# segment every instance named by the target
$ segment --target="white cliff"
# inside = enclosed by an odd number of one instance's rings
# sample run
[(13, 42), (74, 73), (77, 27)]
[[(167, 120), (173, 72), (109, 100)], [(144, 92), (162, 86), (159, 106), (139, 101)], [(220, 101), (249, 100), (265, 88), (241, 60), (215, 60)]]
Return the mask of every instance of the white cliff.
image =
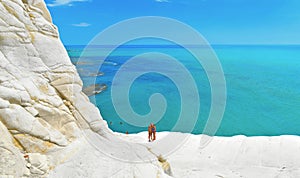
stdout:
[[(44, 169), (35, 167), (37, 164), (32, 163), (32, 157), (38, 158), (38, 156), (30, 156), (29, 154), (41, 155), (50, 155), (50, 151), (62, 149), (71, 143), (80, 135), (80, 129), (90, 127), (90, 123), (93, 123), (93, 129), (98, 130), (103, 130), (107, 129), (106, 124), (102, 119), (98, 110), (89, 102), (87, 97), (81, 91), (82, 87), (82, 83), (77, 73), (75, 68), (71, 63), (65, 49), (58, 37), (57, 29), (52, 23), (50, 15), (43, 0), (4, 0), (0, 2), (0, 122), (1, 139), (0, 146), (0, 175), (12, 175), (21, 176), (34, 174), (43, 175), (58, 163), (55, 159), (49, 162), (49, 165), (44, 165)], [(25, 155), (29, 155), (29, 160), (24, 158)], [(43, 159), (47, 159), (43, 156), (39, 156)], [(83, 128), (79, 129), (79, 125)]]
[[(60, 40), (56, 26), (52, 24), (52, 20), (43, 0), (0, 0), (0, 151), (0, 177), (102, 177), (220, 177), (300, 177), (300, 138), (296, 136), (264, 137), (254, 137), (248, 138), (243, 136), (229, 137), (213, 137), (206, 147), (200, 146), (200, 139), (209, 137), (201, 135), (192, 135), (176, 133), (158, 133), (158, 141), (151, 143), (145, 143), (146, 133), (142, 133), (134, 135), (126, 135), (115, 133), (109, 130), (106, 123), (102, 118), (98, 110), (82, 92), (82, 83), (75, 68), (71, 63), (66, 51)], [(176, 147), (170, 142), (165, 142), (164, 137), (172, 138), (174, 141), (182, 139), (182, 143)]]

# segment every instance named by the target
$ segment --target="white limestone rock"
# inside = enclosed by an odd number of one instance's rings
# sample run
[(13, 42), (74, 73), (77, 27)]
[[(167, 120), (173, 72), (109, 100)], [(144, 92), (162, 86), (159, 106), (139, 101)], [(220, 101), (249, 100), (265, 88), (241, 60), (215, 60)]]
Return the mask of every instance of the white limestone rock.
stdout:
[(32, 116), (36, 117), (39, 113), (34, 107), (25, 107), (25, 108)]
[(10, 103), (8, 101), (1, 98), (0, 99), (0, 109), (8, 108)]
[(9, 108), (1, 109), (0, 114), (0, 121), (6, 125), (9, 130), (16, 130), (20, 133), (24, 134), (28, 134), (34, 136), (43, 140), (52, 142), (57, 144), (63, 146), (67, 145), (67, 141), (64, 135), (49, 126), (48, 128), (42, 125), (37, 118), (34, 117), (30, 114), (23, 108), (21, 106), (12, 104)]
[[(9, 160), (11, 164), (5, 165), (0, 159), (0, 176), (10, 175), (14, 176), (19, 173), (17, 177), (26, 176), (33, 177), (36, 175), (46, 175), (50, 168), (59, 164), (64, 155), (59, 153), (81, 135), (80, 127), (90, 129), (90, 121), (106, 124), (100, 116), (98, 109), (91, 104), (87, 98), (82, 92), (82, 82), (75, 68), (72, 64), (64, 47), (58, 37), (58, 32), (56, 27), (52, 22), (50, 15), (43, 0), (2, 0), (0, 3), (0, 126), (3, 127), (0, 131), (1, 138), (7, 138), (1, 140), (0, 148), (8, 151), (1, 151), (1, 158)], [(49, 166), (38, 166), (31, 162), (30, 172), (26, 167), (27, 163), (23, 160), (23, 153), (45, 156), (51, 157), (51, 161), (46, 164)], [(6, 167), (15, 165), (15, 163), (21, 164), (15, 169), (5, 171)], [(86, 110), (84, 115), (80, 113), (82, 109)], [(108, 130), (107, 126), (102, 128)], [(52, 156), (55, 152), (55, 158)], [(75, 97), (81, 96), (79, 99)]]
[(48, 160), (48, 159), (46, 155), (42, 155), (38, 153), (32, 153), (28, 154), (28, 161), (30, 165), (29, 168), (31, 173), (37, 175), (42, 176), (40, 175), (44, 175), (49, 171)]
[(13, 104), (23, 105), (21, 104), (26, 103), (27, 103), (31, 100), (29, 95), (26, 91), (22, 91), (12, 88), (11, 88), (0, 86), (0, 96), (1, 98), (6, 100)]
[(26, 169), (25, 165), (26, 163), (19, 149), (13, 142), (14, 141), (12, 137), (7, 129), (5, 125), (0, 122), (0, 131), (1, 135), (0, 144), (0, 177), (3, 175), (10, 175), (14, 177), (20, 177), (26, 173)]

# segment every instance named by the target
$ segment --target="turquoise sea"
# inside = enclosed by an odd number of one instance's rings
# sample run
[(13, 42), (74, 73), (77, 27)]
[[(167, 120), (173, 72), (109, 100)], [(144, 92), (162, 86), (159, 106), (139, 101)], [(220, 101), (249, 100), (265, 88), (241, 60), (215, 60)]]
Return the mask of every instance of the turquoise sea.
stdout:
[[(247, 136), (266, 135), (280, 135), (287, 134), (300, 135), (300, 46), (279, 46), (229, 45), (216, 45), (212, 46), (220, 61), (225, 75), (227, 91), (227, 100), (225, 112), (220, 126), (216, 134), (220, 136), (229, 136), (242, 134)], [(107, 89), (96, 95), (89, 98), (100, 110), (103, 117), (108, 123), (109, 126), (113, 131), (134, 133), (147, 130), (147, 127), (137, 127), (128, 123), (118, 116), (112, 103), (111, 98), (111, 86), (113, 79), (120, 67), (132, 57), (147, 52), (159, 52), (171, 55), (179, 61), (192, 75), (196, 83), (199, 90), (200, 102), (200, 114), (193, 132), (197, 134), (202, 133), (204, 127), (209, 113), (211, 101), (211, 91), (207, 76), (201, 65), (195, 60), (193, 56), (180, 46), (170, 45), (157, 46), (153, 45), (144, 46), (142, 45), (125, 45), (119, 47), (115, 50), (107, 57), (101, 56), (101, 51), (108, 50), (109, 46), (95, 46), (81, 56), (84, 46), (66, 46), (69, 55), (72, 61), (76, 66), (86, 87), (96, 83), (107, 85)], [(129, 94), (130, 103), (134, 111), (139, 114), (144, 115), (151, 111), (148, 103), (149, 97), (154, 93), (161, 93), (165, 98), (167, 102), (167, 107), (165, 115), (156, 124), (158, 131), (168, 131), (172, 129), (177, 120), (181, 106), (181, 102), (179, 93), (174, 82), (166, 77), (156, 73), (148, 73), (137, 78), (132, 84)], [(165, 69), (169, 67), (162, 64), (156, 66)], [(175, 131), (185, 132), (185, 130), (179, 128)], [(103, 62), (99, 70), (99, 62)], [(141, 70), (140, 67), (135, 70)]]

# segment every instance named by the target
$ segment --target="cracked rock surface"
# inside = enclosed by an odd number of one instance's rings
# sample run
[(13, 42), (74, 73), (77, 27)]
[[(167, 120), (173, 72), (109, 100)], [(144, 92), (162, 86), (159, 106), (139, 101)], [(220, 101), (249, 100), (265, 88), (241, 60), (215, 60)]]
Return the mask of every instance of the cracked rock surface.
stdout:
[[(0, 0), (0, 133), (1, 137), (0, 148), (0, 177), (3, 175), (12, 175), (16, 177), (27, 176), (45, 176), (50, 169), (58, 164), (60, 158), (56, 154), (55, 158), (51, 153), (58, 152), (66, 147), (80, 136), (81, 129), (89, 129), (91, 121), (98, 123), (95, 129), (100, 130), (107, 130), (106, 124), (102, 119), (98, 110), (90, 103), (85, 95), (81, 91), (82, 83), (75, 68), (71, 63), (66, 51), (61, 43), (56, 26), (52, 22), (51, 17), (43, 0)], [(29, 157), (29, 163), (23, 156)], [(41, 159), (35, 155), (40, 155)], [(30, 168), (27, 164), (31, 164)]]

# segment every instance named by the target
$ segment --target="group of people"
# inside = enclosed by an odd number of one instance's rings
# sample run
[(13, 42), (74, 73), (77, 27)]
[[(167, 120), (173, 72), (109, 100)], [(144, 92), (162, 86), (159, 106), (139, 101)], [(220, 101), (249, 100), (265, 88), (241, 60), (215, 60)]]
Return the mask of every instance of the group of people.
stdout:
[(152, 122), (148, 127), (148, 138), (149, 142), (154, 141), (156, 138), (156, 127)]

